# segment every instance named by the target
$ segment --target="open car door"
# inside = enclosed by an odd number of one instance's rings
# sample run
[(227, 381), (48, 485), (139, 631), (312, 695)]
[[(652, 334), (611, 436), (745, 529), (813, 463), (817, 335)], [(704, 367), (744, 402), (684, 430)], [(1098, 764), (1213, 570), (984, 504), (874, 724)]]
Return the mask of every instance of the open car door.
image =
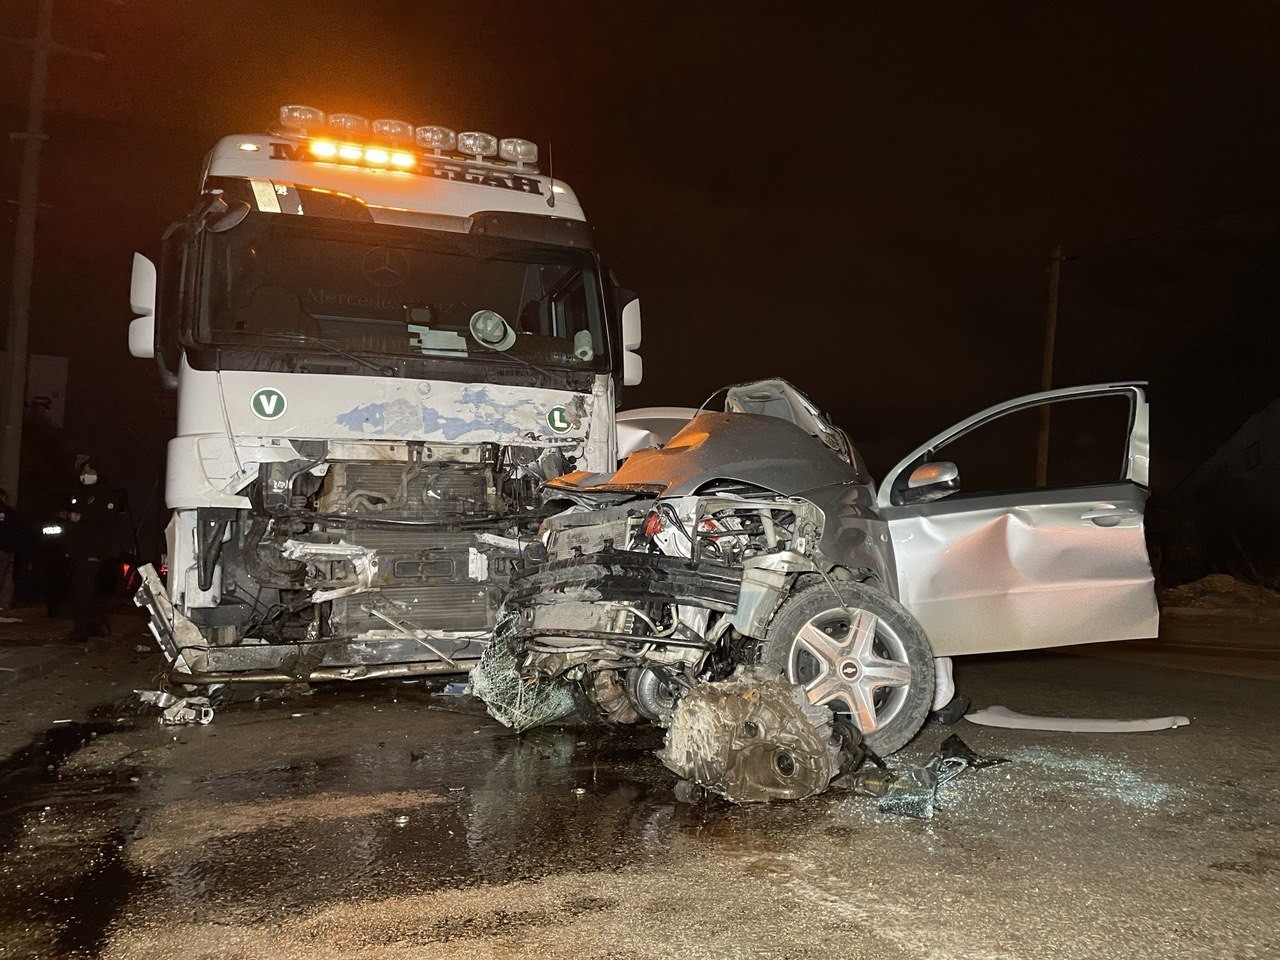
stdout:
[[(1144, 538), (1143, 515), (1148, 483), (1148, 406), (1144, 383), (1115, 383), (1056, 390), (1023, 397), (982, 411), (943, 432), (912, 452), (888, 474), (878, 491), (878, 506), (892, 533), (900, 599), (924, 627), (936, 656), (1015, 650), (1156, 636), (1158, 621), (1153, 576)], [(1037, 488), (1032, 480), (1000, 489), (965, 486), (964, 439), (986, 431), (986, 456), (1003, 469), (1028, 458), (1016, 458), (1008, 423), (1021, 420), (1026, 426), (1049, 404), (1055, 425), (1071, 407), (1105, 406), (1109, 415), (1083, 418), (1085, 442), (1072, 447), (1064, 436), (1049, 458), (1051, 468), (1060, 455), (1062, 468), (1076, 466), (1075, 473)]]

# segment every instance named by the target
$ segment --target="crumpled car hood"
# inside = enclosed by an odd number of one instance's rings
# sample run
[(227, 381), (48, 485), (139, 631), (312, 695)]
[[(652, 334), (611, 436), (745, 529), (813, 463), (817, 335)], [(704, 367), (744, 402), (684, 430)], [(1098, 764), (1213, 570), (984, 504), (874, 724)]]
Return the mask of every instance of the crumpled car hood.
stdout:
[(710, 481), (724, 479), (755, 485), (783, 496), (794, 496), (816, 488), (856, 481), (856, 471), (836, 453), (794, 423), (773, 416), (752, 414), (707, 412), (695, 417), (661, 449), (640, 451), (629, 457), (612, 477), (576, 473), (551, 482), (548, 487), (580, 492), (635, 491), (670, 497), (690, 495)]

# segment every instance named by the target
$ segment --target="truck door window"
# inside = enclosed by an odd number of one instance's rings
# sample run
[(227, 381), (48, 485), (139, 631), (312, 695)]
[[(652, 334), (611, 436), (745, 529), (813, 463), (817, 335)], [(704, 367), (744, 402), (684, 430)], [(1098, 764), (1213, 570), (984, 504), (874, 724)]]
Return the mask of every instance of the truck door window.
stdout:
[(574, 277), (570, 286), (563, 290), (553, 303), (554, 326), (553, 331), (554, 336), (571, 341), (577, 332), (589, 328), (587, 320), (587, 304), (586, 291), (580, 273)]

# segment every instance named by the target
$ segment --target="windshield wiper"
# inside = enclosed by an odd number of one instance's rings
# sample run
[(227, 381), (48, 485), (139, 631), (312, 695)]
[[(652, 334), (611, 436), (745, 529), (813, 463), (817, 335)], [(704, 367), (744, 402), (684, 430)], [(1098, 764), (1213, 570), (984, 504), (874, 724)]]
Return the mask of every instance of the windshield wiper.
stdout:
[(486, 361), (501, 361), (509, 359), (514, 360), (533, 370), (549, 380), (555, 381), (556, 377), (548, 370), (518, 355), (503, 351), (490, 354), (469, 354), (467, 359), (480, 359)]
[(381, 364), (348, 351), (325, 339), (300, 332), (279, 332), (235, 331), (248, 336), (320, 347), (331, 354), (345, 358), (385, 376), (393, 376), (397, 373), (394, 366)]

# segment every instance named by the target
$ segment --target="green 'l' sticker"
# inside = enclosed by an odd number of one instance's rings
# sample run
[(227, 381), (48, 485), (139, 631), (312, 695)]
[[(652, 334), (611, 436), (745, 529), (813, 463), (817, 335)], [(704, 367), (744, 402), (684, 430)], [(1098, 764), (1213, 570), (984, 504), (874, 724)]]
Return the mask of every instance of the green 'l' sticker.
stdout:
[(260, 389), (253, 394), (250, 403), (253, 413), (262, 420), (274, 420), (283, 415), (287, 406), (285, 397), (278, 389), (268, 387)]
[(568, 432), (571, 428), (571, 424), (565, 406), (555, 406), (547, 413), (546, 421), (551, 430), (558, 434), (562, 434)]

